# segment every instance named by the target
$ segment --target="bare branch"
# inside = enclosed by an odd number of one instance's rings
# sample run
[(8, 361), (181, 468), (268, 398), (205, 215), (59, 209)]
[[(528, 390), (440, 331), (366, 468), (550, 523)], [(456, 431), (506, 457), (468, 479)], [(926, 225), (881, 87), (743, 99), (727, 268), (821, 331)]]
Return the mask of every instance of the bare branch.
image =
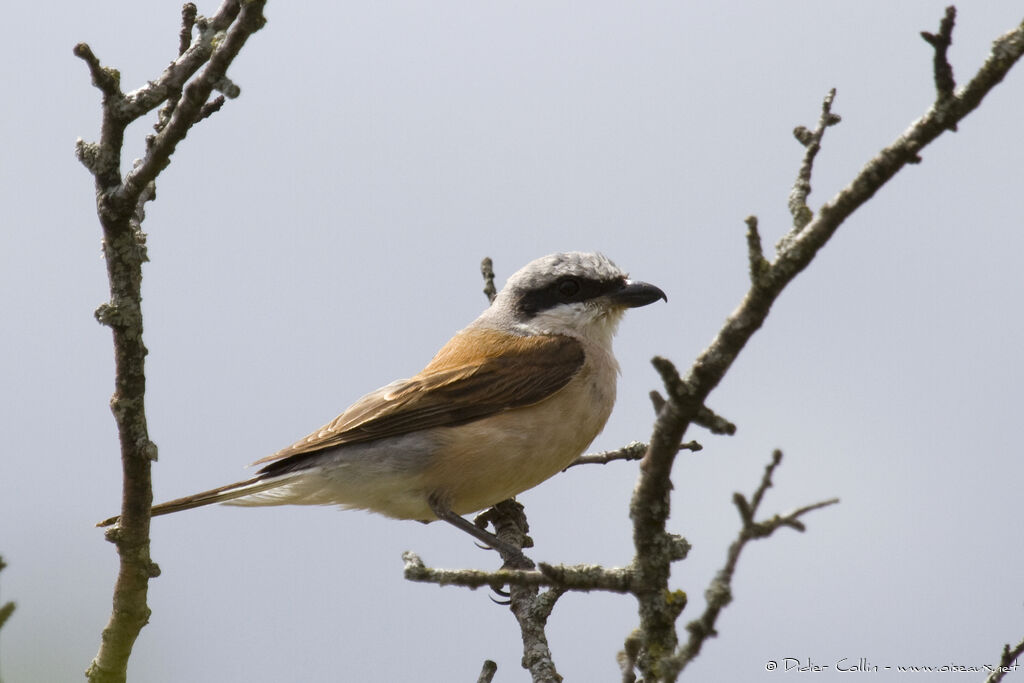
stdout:
[(88, 66), (92, 79), (93, 84), (107, 97), (123, 97), (120, 88), (120, 75), (118, 70), (102, 67), (99, 60), (86, 43), (78, 43), (73, 50), (74, 55), (84, 60)]
[(648, 447), (646, 443), (634, 441), (618, 449), (591, 454), (585, 454), (580, 456), (564, 469), (568, 469), (574, 466), (586, 464), (605, 464), (619, 460), (638, 460), (642, 458)]
[[(955, 23), (957, 9), (953, 6), (948, 6), (945, 11), (945, 15), (940, 24), (939, 34), (934, 34), (924, 31), (920, 33), (921, 37), (934, 48), (934, 59), (933, 70), (938, 102), (944, 102), (952, 97), (956, 86), (952, 67), (948, 61), (947, 52), (952, 43), (952, 33)], [(956, 130), (955, 122), (950, 130)]]
[[(15, 603), (11, 602), (0, 604), (0, 630), (15, 611)], [(0, 571), (2, 571), (7, 565), (0, 556)]]
[[(741, 509), (741, 515), (745, 525), (752, 523), (754, 517), (762, 501), (764, 495), (768, 488), (772, 486), (772, 478), (775, 470), (781, 463), (783, 455), (781, 451), (777, 449), (773, 451), (771, 459), (769, 463), (766, 467), (759, 486), (756, 490), (749, 506), (749, 513), (745, 518)], [(742, 494), (737, 493), (736, 496), (742, 497)]]
[(634, 574), (631, 568), (605, 568), (598, 565), (549, 565), (541, 562), (540, 570), (553, 586), (565, 590), (585, 592), (596, 590), (624, 593), (635, 591)]
[(736, 431), (736, 425), (730, 421), (718, 415), (706, 406), (702, 406), (694, 417), (693, 423), (708, 430), (713, 434), (720, 435), (733, 435)]
[(758, 229), (758, 217), (751, 215), (745, 221), (748, 228), (747, 235), (749, 271), (751, 283), (756, 285), (761, 277), (766, 273), (770, 264), (764, 256), (761, 238)]
[(442, 586), (459, 586), (474, 589), (487, 586), (496, 591), (504, 586), (543, 587), (556, 588), (563, 592), (570, 591), (588, 592), (597, 590), (621, 593), (631, 592), (634, 588), (632, 571), (628, 568), (605, 568), (598, 565), (549, 565), (541, 562), (538, 569), (527, 570), (507, 569), (488, 571), (469, 569), (439, 569), (427, 567), (416, 553), (408, 551), (402, 555), (405, 564), (404, 577), (411, 581), (436, 584)]
[(823, 100), (821, 113), (818, 124), (813, 132), (799, 125), (794, 131), (794, 135), (805, 148), (805, 154), (796, 180), (790, 194), (788, 204), (793, 220), (793, 227), (777, 246), (777, 251), (781, 251), (813, 218), (813, 212), (806, 203), (811, 190), (811, 177), (815, 158), (821, 147), (821, 142), (828, 127), (838, 124), (842, 119), (831, 111), (836, 92), (833, 87)]
[[(193, 5), (183, 8), (178, 58), (155, 80), (126, 95), (121, 92), (119, 72), (102, 66), (87, 44), (79, 43), (73, 53), (87, 63), (94, 85), (103, 93), (100, 139), (97, 143), (76, 142), (76, 154), (95, 179), (98, 215), (103, 231), (103, 245), (111, 298), (96, 310), (97, 320), (113, 330), (116, 387), (110, 404), (117, 426), (120, 443), (123, 483), (120, 524), (106, 533), (106, 538), (116, 544), (121, 565), (114, 588), (113, 609), (98, 651), (86, 674), (91, 682), (123, 682), (132, 648), (150, 613), (147, 603), (148, 581), (160, 572), (150, 557), (149, 528), (152, 499), (151, 466), (157, 455), (156, 445), (150, 440), (145, 410), (146, 375), (141, 300), (142, 264), (148, 260), (143, 224), (146, 203), (156, 197), (155, 176), (166, 166), (175, 145), (195, 122), (217, 110), (222, 102), (206, 102), (214, 83), (219, 82), (246, 39), (264, 24), (262, 11), (265, 0), (247, 0), (243, 9), (238, 0), (226, 0), (212, 19), (199, 18)], [(123, 179), (120, 171), (125, 129), (130, 123), (166, 101), (154, 135), (147, 139), (147, 153)], [(204, 73), (189, 84), (184, 100), (178, 104), (183, 84), (205, 64)], [(192, 28), (199, 27), (199, 40), (191, 41)]]
[(1015, 647), (1011, 648), (1009, 643), (1005, 644), (1002, 653), (999, 665), (994, 668), (985, 680), (985, 683), (999, 683), (1005, 676), (1005, 674), (1015, 670), (1019, 667), (1018, 658), (1024, 654), (1024, 638)]
[(664, 406), (666, 402), (664, 398), (659, 391), (653, 390), (648, 394), (656, 415), (659, 413)]
[[(508, 604), (520, 627), (524, 651), (522, 666), (529, 670), (534, 681), (558, 681), (562, 680), (556, 669), (545, 632), (546, 622), (555, 604), (565, 589), (553, 586), (543, 593), (538, 590), (540, 583), (518, 584), (513, 581), (506, 581), (511, 588), (508, 595)], [(529, 526), (522, 505), (512, 499), (501, 502), (477, 516), (475, 522), (481, 526), (491, 523), (499, 540), (513, 548), (532, 547), (532, 541), (528, 535)], [(492, 303), (497, 294), (494, 282), (493, 262), (488, 256), (481, 261), (481, 271), (485, 284), (483, 292)], [(502, 552), (499, 547), (506, 567), (521, 572), (524, 576), (533, 572), (535, 568), (533, 562), (520, 553), (518, 557)]]
[(506, 585), (533, 586), (541, 586), (552, 585), (552, 581), (538, 570), (523, 570), (503, 569), (495, 571), (487, 571), (468, 569), (438, 569), (427, 567), (416, 553), (407, 550), (402, 556), (404, 563), (404, 578), (410, 581), (436, 584), (440, 586), (459, 586), (474, 589), (485, 586), (496, 590)]
[(0, 629), (2, 627), (14, 612), (16, 607), (15, 603), (12, 602), (8, 602), (0, 605)]
[(182, 25), (179, 37), (179, 49), (178, 53), (179, 57), (184, 54), (191, 45), (192, 39), (192, 32), (196, 22), (198, 10), (194, 3), (188, 2), (183, 5), (182, 12)]
[(680, 375), (674, 364), (669, 359), (655, 355), (651, 362), (660, 376), (667, 392), (671, 399), (679, 400), (685, 398), (689, 392), (689, 388), (684, 384)]
[(479, 677), (477, 683), (490, 683), (493, 679), (498, 667), (494, 661), (490, 660), (485, 660)]
[(206, 103), (198, 111), (194, 122), (197, 123), (206, 118), (207, 118), (221, 109), (225, 102), (225, 97), (221, 95)]
[[(893, 142), (866, 163), (860, 173), (812, 216), (805, 210), (816, 135), (798, 131), (798, 137), (807, 149), (791, 202), (795, 228), (778, 245), (776, 260), (764, 269), (707, 348), (698, 357), (685, 376), (681, 377), (666, 359), (654, 359), (669, 396), (658, 414), (630, 507), (636, 552), (634, 561), (638, 582), (646, 588), (638, 596), (643, 649), (636, 661), (646, 680), (666, 678), (661, 653), (676, 651), (678, 640), (673, 621), (673, 602), (668, 585), (670, 559), (665, 551), (668, 535), (665, 527), (670, 511), (671, 472), (678, 446), (707, 398), (761, 325), (784, 288), (808, 265), (848, 216), (872, 197), (884, 184), (906, 165), (919, 162), (922, 149), (971, 112), (1024, 54), (1024, 24), (996, 40), (983, 66), (965, 87), (942, 102), (934, 102), (928, 111)], [(831, 114), (832, 94), (823, 102), (820, 131), (836, 122)]]
[(495, 276), (493, 269), (493, 262), (489, 257), (485, 257), (481, 263), (481, 272), (485, 282), (483, 292), (488, 300), (492, 304), (497, 294), (494, 282)]
[(212, 92), (226, 77), (226, 71), (250, 36), (265, 25), (263, 10), (266, 0), (251, 0), (241, 4), (237, 17), (209, 55), (209, 60), (199, 75), (185, 86), (177, 105), (164, 127), (158, 131), (148, 153), (141, 163), (126, 175), (117, 193), (121, 199), (131, 201), (146, 183), (151, 182), (170, 162), (170, 158), (179, 142), (183, 140), (191, 127), (199, 118), (203, 107)]
[[(688, 640), (681, 648), (674, 625), (686, 604), (686, 593), (667, 589), (671, 563), (687, 555), (688, 543), (665, 530), (670, 509), (671, 469), (686, 431), (693, 422), (719, 433), (732, 433), (736, 426), (705, 408), (705, 401), (765, 319), (782, 290), (807, 266), (845, 219), (906, 165), (920, 162), (920, 150), (969, 113), (1024, 53), (1024, 25), (997, 40), (983, 68), (961, 92), (935, 104), (899, 138), (868, 162), (854, 181), (814, 213), (808, 205), (814, 163), (826, 129), (841, 121), (832, 111), (835, 90), (825, 96), (815, 131), (800, 127), (793, 132), (806, 149), (789, 201), (794, 226), (777, 246), (774, 262), (765, 258), (756, 217), (747, 218), (747, 244), (752, 286), (713, 340), (683, 376), (669, 359), (657, 357), (652, 361), (662, 380), (668, 399), (653, 391), (650, 397), (658, 417), (640, 467), (641, 474), (629, 509), (634, 526), (635, 557), (627, 570), (609, 570), (599, 567), (554, 567), (547, 565), (510, 566), (495, 573), (431, 570), (418, 565), (407, 570), (414, 579), (466, 585), (510, 585), (511, 604), (523, 634), (526, 666), (537, 680), (557, 677), (542, 628), (552, 607), (564, 590), (608, 589), (634, 593), (639, 603), (640, 627), (628, 639), (620, 660), (624, 681), (634, 681), (636, 669), (648, 680), (672, 680), (699, 652), (704, 641), (715, 634), (716, 617), (731, 599), (731, 583), (742, 548), (751, 540), (768, 537), (782, 526), (804, 531), (803, 517), (808, 513), (837, 503), (837, 499), (824, 500), (758, 522), (756, 515), (782, 454), (776, 452), (751, 500), (738, 493), (733, 498), (742, 519), (741, 530), (729, 550), (725, 564), (707, 589), (707, 608), (701, 617), (687, 624)], [(575, 464), (636, 458), (643, 444), (633, 443), (615, 451), (583, 456)], [(493, 269), (489, 258), (481, 266), (489, 300), (493, 295)], [(503, 503), (486, 514), (500, 531)], [(521, 542), (526, 540), (525, 516), (518, 532)], [(952, 26), (942, 29), (951, 41)], [(538, 586), (551, 586), (545, 593), (539, 593)]]
[[(693, 423), (707, 429), (712, 433), (718, 435), (733, 435), (736, 431), (736, 425), (717, 414), (706, 406), (701, 406), (693, 419)], [(677, 372), (674, 366), (664, 359), (657, 357), (651, 361), (657, 366), (661, 365), (660, 370), (668, 380), (678, 387), (682, 386)], [(656, 414), (665, 406), (666, 401), (657, 390), (652, 390), (649, 395)], [(700, 450), (700, 448), (694, 448), (690, 450)]]
[[(538, 585), (518, 585), (510, 583), (509, 606), (519, 625), (523, 644), (522, 667), (529, 670), (534, 680), (553, 681), (562, 680), (556, 669), (545, 632), (547, 619), (556, 601), (563, 591), (554, 587), (543, 593), (539, 591)], [(499, 503), (478, 516), (475, 521), (479, 525), (493, 524), (495, 534), (502, 543), (515, 548), (523, 548), (533, 544), (528, 535), (529, 527), (522, 505), (513, 500), (507, 500)], [(531, 571), (535, 569), (535, 564), (521, 553), (517, 556), (501, 552), (506, 567), (512, 570)]]
[[(648, 447), (648, 443), (634, 441), (618, 449), (582, 455), (565, 468), (566, 470), (577, 465), (594, 464), (607, 464), (614, 461), (630, 461), (642, 459)], [(679, 445), (679, 450), (689, 450), (695, 452), (702, 450), (703, 446), (696, 441), (691, 441)]]
[(539, 593), (536, 587), (511, 587), (511, 609), (519, 624), (523, 643), (523, 653), (522, 666), (529, 671), (535, 681), (562, 681), (556, 669), (545, 632), (546, 624), (555, 600), (562, 594), (558, 589), (550, 589), (544, 593)]
[[(167, 89), (164, 95), (165, 104), (159, 113), (157, 122), (153, 126), (155, 131), (160, 132), (166, 127), (181, 97), (183, 84), (192, 75), (202, 62), (195, 61), (195, 69), (186, 72), (179, 82), (173, 82), (169, 78), (165, 84)], [(193, 45), (192, 32), (198, 22), (200, 25), (200, 33), (202, 37), (204, 27), (208, 26), (206, 19), (198, 16), (196, 6), (192, 3), (186, 3), (182, 9), (182, 26), (179, 35), (179, 60), (170, 66), (175, 66)], [(147, 151), (151, 150), (156, 137), (150, 136), (147, 140)], [(168, 68), (163, 75), (167, 76), (172, 72), (172, 68)], [(203, 49), (204, 45), (200, 44), (196, 49), (196, 53)], [(154, 89), (160, 86), (154, 85)]]
[(623, 650), (617, 653), (617, 659), (622, 675), (622, 683), (636, 683), (637, 679), (636, 674), (638, 656), (642, 650), (643, 641), (642, 636), (638, 631), (634, 630), (625, 640)]
[(539, 594), (534, 604), (533, 615), (534, 620), (546, 623), (557, 601), (567, 590), (560, 586), (552, 586), (547, 590)]
[(103, 94), (102, 102), (103, 116), (101, 126), (101, 144), (87, 143), (80, 139), (76, 143), (76, 154), (79, 159), (95, 177), (98, 190), (116, 186), (120, 181), (120, 151), (123, 144), (124, 129), (131, 118), (125, 113), (126, 99), (120, 88), (120, 74), (114, 69), (103, 67), (88, 45), (80, 42), (74, 49), (74, 54), (85, 61), (89, 69), (93, 83)]
[[(674, 364), (666, 358), (656, 356), (651, 361), (658, 372), (670, 397), (678, 401), (685, 400), (690, 393), (690, 389), (680, 376)], [(736, 430), (735, 424), (717, 414), (705, 405), (699, 405), (692, 419), (693, 423), (706, 428), (714, 434), (733, 435)], [(664, 401), (657, 392), (652, 392), (652, 400), (659, 414), (664, 405)]]
[(719, 614), (732, 600), (732, 581), (741, 552), (749, 541), (768, 537), (777, 529), (784, 526), (803, 531), (804, 527), (798, 518), (809, 512), (838, 503), (838, 499), (823, 501), (802, 507), (786, 515), (776, 515), (767, 521), (757, 522), (755, 516), (766, 492), (772, 485), (772, 475), (782, 459), (781, 451), (776, 450), (766, 468), (759, 485), (749, 502), (739, 493), (734, 494), (734, 502), (739, 510), (742, 523), (740, 532), (729, 548), (725, 565), (718, 572), (705, 591), (706, 607), (701, 616), (687, 625), (688, 640), (671, 660), (663, 664), (666, 677), (672, 680), (698, 655), (705, 640), (716, 635), (715, 625)]

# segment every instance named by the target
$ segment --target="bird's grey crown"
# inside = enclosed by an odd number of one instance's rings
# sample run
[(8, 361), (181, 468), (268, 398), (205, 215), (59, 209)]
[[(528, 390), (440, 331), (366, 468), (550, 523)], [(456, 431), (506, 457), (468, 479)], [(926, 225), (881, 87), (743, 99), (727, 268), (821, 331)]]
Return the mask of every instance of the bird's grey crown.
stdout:
[(571, 279), (579, 289), (574, 301), (585, 301), (599, 297), (621, 287), (628, 277), (609, 259), (600, 253), (564, 252), (541, 257), (529, 263), (511, 276), (484, 317), (522, 322), (530, 319), (540, 311), (546, 310), (566, 301), (558, 286)]
[(521, 293), (532, 290), (541, 289), (562, 278), (569, 276), (591, 280), (609, 282), (620, 282), (626, 275), (612, 261), (602, 254), (598, 253), (572, 252), (562, 252), (545, 256), (534, 260), (509, 277), (503, 291), (510, 290)]

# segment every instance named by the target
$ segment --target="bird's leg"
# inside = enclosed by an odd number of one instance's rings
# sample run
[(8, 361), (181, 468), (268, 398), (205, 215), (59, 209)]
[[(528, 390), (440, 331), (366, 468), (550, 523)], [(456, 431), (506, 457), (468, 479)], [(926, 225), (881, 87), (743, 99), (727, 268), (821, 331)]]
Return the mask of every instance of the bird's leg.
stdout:
[(528, 561), (520, 549), (499, 539), (495, 535), (463, 518), (455, 513), (441, 500), (437, 497), (431, 496), (429, 502), (432, 511), (438, 519), (453, 525), (494, 549), (498, 551), (507, 564), (519, 566)]
[[(513, 499), (507, 499), (496, 504), (478, 515), (474, 519), (474, 524), (480, 528), (486, 528), (489, 523), (495, 529), (494, 534), (500, 541), (517, 549), (533, 547), (533, 540), (528, 536), (529, 526), (522, 505)], [(506, 566), (516, 569), (531, 570), (536, 568), (535, 564), (524, 555), (520, 553), (515, 556), (502, 555), (506, 562)]]

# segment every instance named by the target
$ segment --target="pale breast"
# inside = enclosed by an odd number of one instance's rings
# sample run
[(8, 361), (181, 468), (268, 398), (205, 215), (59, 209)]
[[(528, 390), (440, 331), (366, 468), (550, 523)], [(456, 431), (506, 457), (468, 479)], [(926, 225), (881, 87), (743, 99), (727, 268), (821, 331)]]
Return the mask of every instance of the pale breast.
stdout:
[(614, 405), (617, 368), (604, 357), (588, 355), (588, 360), (570, 383), (547, 399), (531, 406), (511, 410), (454, 428), (440, 428), (437, 434), (443, 444), (422, 476), (423, 486), (446, 500), (453, 511), (463, 514), (483, 509), (531, 488), (560, 472), (583, 452), (604, 427)]

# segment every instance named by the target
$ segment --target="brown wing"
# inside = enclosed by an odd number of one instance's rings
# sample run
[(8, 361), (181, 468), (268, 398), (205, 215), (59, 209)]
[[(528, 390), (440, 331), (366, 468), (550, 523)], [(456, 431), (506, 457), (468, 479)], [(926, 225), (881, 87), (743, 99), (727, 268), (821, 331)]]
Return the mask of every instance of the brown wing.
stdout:
[(555, 335), (520, 337), (487, 330), (461, 331), (443, 348), (426, 368), (413, 378), (397, 381), (365, 396), (324, 427), (292, 445), (253, 464), (274, 463), (267, 467), (277, 469), (283, 460), (317, 452), (345, 444), (369, 441), (435, 427), (459, 425), (509, 409), (537, 403), (563, 388), (579, 370), (584, 361), (584, 352), (579, 342), (570, 337)]

